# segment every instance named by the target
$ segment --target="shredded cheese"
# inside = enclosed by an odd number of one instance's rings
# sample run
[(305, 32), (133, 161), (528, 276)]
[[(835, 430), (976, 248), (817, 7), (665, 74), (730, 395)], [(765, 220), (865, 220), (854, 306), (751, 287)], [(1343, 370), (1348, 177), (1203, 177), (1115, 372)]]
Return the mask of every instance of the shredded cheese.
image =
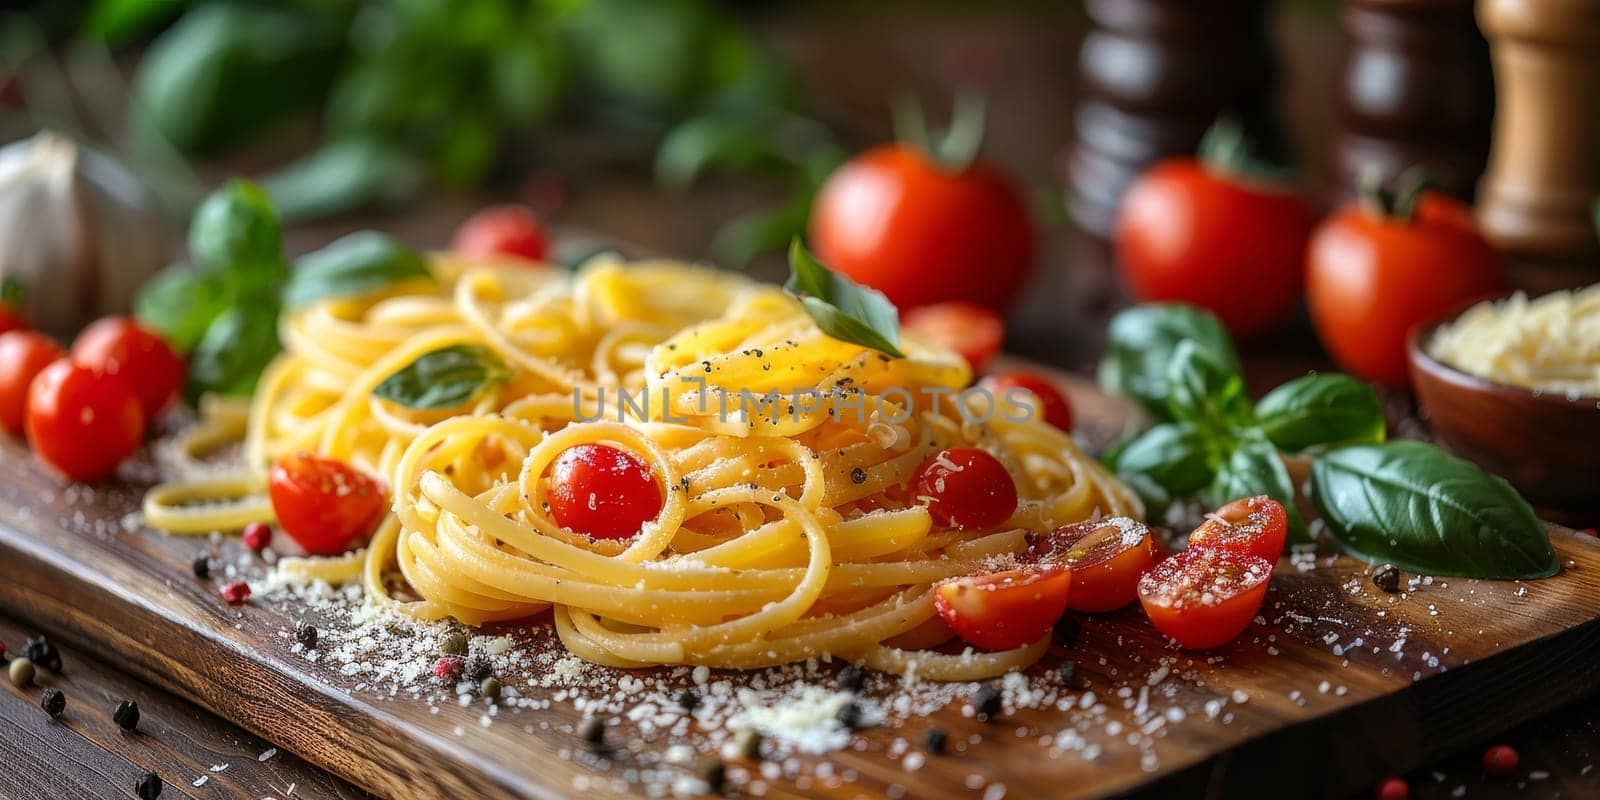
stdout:
[(1426, 347), (1431, 357), (1463, 371), (1496, 382), (1535, 390), (1572, 396), (1600, 396), (1600, 283), (1581, 290), (1556, 292), (1530, 300), (1521, 292), (1501, 301), (1487, 301), (1474, 306), (1453, 322), (1440, 327)]

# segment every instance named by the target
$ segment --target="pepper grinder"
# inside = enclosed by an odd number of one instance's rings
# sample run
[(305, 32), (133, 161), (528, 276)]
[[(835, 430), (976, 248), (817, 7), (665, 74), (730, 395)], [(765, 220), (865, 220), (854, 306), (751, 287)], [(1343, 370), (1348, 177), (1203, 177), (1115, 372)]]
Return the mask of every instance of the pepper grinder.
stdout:
[(1345, 0), (1340, 15), (1347, 42), (1339, 100), (1338, 129), (1333, 145), (1325, 200), (1336, 206), (1358, 195), (1368, 174), (1374, 172), (1387, 184), (1413, 165), (1429, 164), (1439, 188), (1468, 199), (1486, 165), (1494, 106), (1493, 77), (1487, 43), (1473, 19), (1473, 0)]
[(1272, 108), (1275, 61), (1266, 31), (1268, 0), (1087, 0), (1084, 7), (1095, 27), (1083, 41), (1079, 55), (1083, 94), (1074, 115), (1075, 141), (1066, 153), (1067, 207), (1080, 228), (1102, 236), (1110, 232), (1121, 193), (1144, 168), (1166, 156), (1193, 153), (1205, 131), (1224, 113), (1238, 117), (1257, 152), (1269, 156), (1282, 155), (1282, 138)]
[(1488, 169), (1479, 187), (1478, 221), (1484, 233), (1508, 258), (1511, 284), (1533, 291), (1576, 286), (1600, 280), (1600, 241), (1594, 229), (1593, 208), (1600, 191), (1600, 0), (1480, 0), (1477, 7), (1479, 23), (1489, 38), (1498, 92), (1498, 108)]

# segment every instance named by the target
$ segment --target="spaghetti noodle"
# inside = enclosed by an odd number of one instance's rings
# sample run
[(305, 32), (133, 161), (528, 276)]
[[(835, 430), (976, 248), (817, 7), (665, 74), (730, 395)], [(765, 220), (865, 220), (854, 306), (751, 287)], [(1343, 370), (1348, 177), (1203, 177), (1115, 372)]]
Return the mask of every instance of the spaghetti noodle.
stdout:
[[(824, 335), (792, 296), (736, 275), (668, 262), (622, 263), (613, 259), (590, 263), (576, 275), (522, 265), (436, 263), (439, 283), (396, 286), (372, 296), (328, 300), (286, 315), (281, 324), (285, 352), (265, 371), (246, 417), (214, 407), (183, 449), (200, 452), (243, 427), (246, 474), (156, 487), (145, 501), (150, 524), (184, 534), (236, 527), (271, 514), (258, 497), (269, 462), (303, 450), (348, 461), (385, 478), (394, 504), (359, 563), (368, 598), (414, 617), (477, 624), (550, 612), (564, 645), (585, 660), (622, 667), (677, 663), (748, 669), (832, 654), (895, 672), (949, 680), (994, 676), (1037, 660), (1045, 641), (1007, 652), (952, 655), (928, 650), (951, 636), (935, 614), (931, 589), (940, 579), (1000, 569), (1027, 547), (1026, 533), (1094, 517), (1142, 514), (1138, 499), (1063, 433), (996, 397), (987, 411), (961, 392), (973, 377), (960, 356), (912, 339), (899, 359)], [(661, 511), (630, 540), (594, 540), (558, 526), (549, 512), (550, 465), (563, 451), (580, 444), (607, 444), (637, 455), (663, 490)], [(1020, 501), (1009, 521), (987, 532), (942, 529), (910, 487), (917, 468), (943, 448), (979, 446), (997, 457), (1016, 481)], [(483, 347), (509, 366), (513, 377), (488, 387), (458, 408), (415, 410), (374, 395), (377, 385), (426, 354), (455, 344)]]

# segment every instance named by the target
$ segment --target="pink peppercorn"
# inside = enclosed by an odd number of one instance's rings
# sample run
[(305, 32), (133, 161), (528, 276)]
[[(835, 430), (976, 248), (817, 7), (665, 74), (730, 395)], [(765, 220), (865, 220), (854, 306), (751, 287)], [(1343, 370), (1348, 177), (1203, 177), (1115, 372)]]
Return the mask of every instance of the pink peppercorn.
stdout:
[(458, 656), (446, 655), (439, 658), (434, 665), (432, 671), (435, 677), (442, 683), (453, 683), (459, 680), (464, 668), (464, 661)]
[(1409, 785), (1403, 778), (1391, 777), (1386, 779), (1379, 784), (1375, 793), (1376, 800), (1409, 800)]
[(272, 529), (262, 522), (252, 522), (245, 527), (242, 533), (242, 541), (251, 551), (259, 554), (272, 543)]
[(1510, 776), (1516, 769), (1519, 762), (1519, 754), (1515, 749), (1507, 745), (1496, 745), (1489, 748), (1485, 753), (1483, 759), (1484, 770), (1490, 776), (1502, 778)]
[(229, 605), (238, 606), (244, 604), (250, 597), (251, 591), (248, 583), (241, 581), (224, 585), (220, 591), (222, 597)]

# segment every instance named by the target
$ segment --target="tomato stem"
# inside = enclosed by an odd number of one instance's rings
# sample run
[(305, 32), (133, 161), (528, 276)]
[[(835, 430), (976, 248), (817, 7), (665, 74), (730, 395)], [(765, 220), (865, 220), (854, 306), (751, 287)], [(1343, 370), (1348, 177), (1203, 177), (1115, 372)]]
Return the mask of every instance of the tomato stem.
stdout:
[(1381, 174), (1375, 169), (1364, 172), (1361, 179), (1361, 193), (1364, 200), (1379, 216), (1398, 222), (1409, 222), (1414, 216), (1422, 194), (1437, 185), (1437, 178), (1434, 172), (1427, 164), (1417, 164), (1403, 171), (1394, 181), (1395, 189), (1387, 188)]
[(925, 113), (919, 103), (912, 97), (904, 96), (896, 100), (892, 107), (893, 121), (897, 139), (915, 147), (943, 170), (953, 173), (963, 172), (975, 161), (981, 149), (986, 129), (986, 103), (982, 95), (969, 91), (959, 91), (953, 101), (950, 124), (936, 134), (928, 127)]

